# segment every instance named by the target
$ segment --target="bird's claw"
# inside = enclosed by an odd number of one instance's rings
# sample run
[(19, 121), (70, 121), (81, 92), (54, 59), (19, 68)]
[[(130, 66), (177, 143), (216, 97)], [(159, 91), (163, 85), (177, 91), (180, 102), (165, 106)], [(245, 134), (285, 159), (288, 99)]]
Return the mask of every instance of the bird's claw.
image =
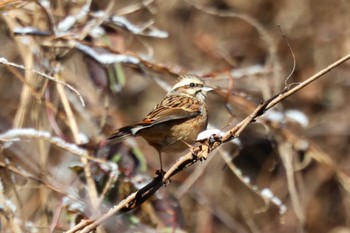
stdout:
[(164, 170), (160, 169), (158, 170), (156, 170), (155, 174), (159, 177), (163, 179), (163, 182), (164, 186), (168, 185), (171, 181), (171, 179), (167, 178), (169, 179), (164, 179), (164, 176), (166, 172)]
[(156, 170), (155, 174), (158, 176), (163, 177), (166, 172), (162, 169), (158, 169), (160, 170)]

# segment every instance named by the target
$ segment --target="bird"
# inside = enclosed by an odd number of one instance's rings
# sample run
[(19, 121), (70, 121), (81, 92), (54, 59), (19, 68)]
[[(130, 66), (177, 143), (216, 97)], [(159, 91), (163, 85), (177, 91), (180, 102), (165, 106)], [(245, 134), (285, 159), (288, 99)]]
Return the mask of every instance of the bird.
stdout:
[(198, 134), (207, 128), (208, 118), (207, 108), (205, 103), (205, 99), (208, 92), (213, 90), (213, 88), (205, 85), (203, 81), (196, 75), (192, 74), (180, 75), (177, 81), (166, 95), (143, 120), (137, 123), (125, 126), (113, 131), (107, 139), (107, 144), (114, 144), (120, 142), (125, 139), (130, 137), (141, 136), (147, 141), (149, 145), (156, 149), (159, 159), (160, 167), (160, 171), (163, 172), (162, 157), (162, 153), (176, 153), (181, 152), (188, 148), (195, 143)]

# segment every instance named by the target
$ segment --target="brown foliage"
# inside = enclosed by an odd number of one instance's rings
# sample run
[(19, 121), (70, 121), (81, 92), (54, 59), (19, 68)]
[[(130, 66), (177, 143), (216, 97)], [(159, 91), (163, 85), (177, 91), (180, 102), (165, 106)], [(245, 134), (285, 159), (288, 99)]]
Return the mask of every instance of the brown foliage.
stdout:
[[(174, 1), (30, 1), (8, 0), (0, 3), (0, 36), (1, 110), (0, 201), (0, 228), (2, 232), (86, 232), (96, 227), (98, 232), (348, 232), (349, 226), (349, 155), (350, 109), (346, 99), (349, 95), (349, 74), (350, 32), (347, 24), (350, 20), (350, 4), (346, 1), (285, 1)], [(217, 89), (209, 99), (210, 127), (219, 129), (223, 132), (195, 145), (196, 158), (189, 152), (178, 162), (179, 155), (163, 156), (169, 170), (165, 177), (152, 178), (158, 165), (156, 152), (142, 140), (137, 138), (108, 148), (99, 146), (111, 130), (142, 119), (158, 101), (178, 75), (187, 72), (196, 73)], [(317, 76), (321, 78), (306, 87), (298, 85), (342, 57), (345, 63), (339, 66), (340, 62)], [(287, 80), (293, 66), (293, 58), (288, 42), (295, 56), (296, 67)], [(284, 39), (276, 25), (280, 25), (288, 40)], [(238, 137), (240, 142), (231, 142), (232, 137)], [(194, 165), (183, 169), (184, 164)]]

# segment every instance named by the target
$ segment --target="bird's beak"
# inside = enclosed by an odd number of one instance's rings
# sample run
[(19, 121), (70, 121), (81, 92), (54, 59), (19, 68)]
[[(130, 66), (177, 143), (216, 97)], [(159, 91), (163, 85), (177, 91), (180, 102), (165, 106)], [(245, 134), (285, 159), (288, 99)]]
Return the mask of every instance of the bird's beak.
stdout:
[(215, 89), (213, 88), (208, 86), (204, 86), (202, 89), (203, 92), (206, 93), (211, 91)]

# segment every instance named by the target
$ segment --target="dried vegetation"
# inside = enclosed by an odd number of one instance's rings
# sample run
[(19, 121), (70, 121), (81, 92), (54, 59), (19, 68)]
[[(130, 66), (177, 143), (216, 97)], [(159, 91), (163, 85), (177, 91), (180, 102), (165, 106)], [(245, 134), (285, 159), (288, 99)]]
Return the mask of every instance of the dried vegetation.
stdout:
[[(87, 232), (93, 229), (100, 233), (119, 232), (256, 232), (350, 232), (350, 182), (349, 178), (350, 138), (350, 105), (346, 103), (350, 94), (350, 63), (345, 61), (350, 58), (350, 3), (345, 0), (274, 1), (270, 0), (248, 1), (229, 0), (167, 1), (94, 1), (0, 0), (0, 92), (0, 137), (1, 143), (0, 166), (0, 232)], [(182, 162), (194, 165), (177, 171), (180, 155), (164, 156), (170, 183), (162, 187), (163, 180), (154, 174), (158, 164), (156, 152), (141, 139), (130, 140), (111, 147), (99, 146), (111, 130), (141, 119), (163, 95), (178, 75), (187, 72), (196, 73), (217, 89), (208, 99), (211, 126), (222, 131), (198, 144), (196, 159), (189, 152)], [(317, 76), (316, 80), (306, 87), (297, 85), (338, 60), (336, 64)]]

